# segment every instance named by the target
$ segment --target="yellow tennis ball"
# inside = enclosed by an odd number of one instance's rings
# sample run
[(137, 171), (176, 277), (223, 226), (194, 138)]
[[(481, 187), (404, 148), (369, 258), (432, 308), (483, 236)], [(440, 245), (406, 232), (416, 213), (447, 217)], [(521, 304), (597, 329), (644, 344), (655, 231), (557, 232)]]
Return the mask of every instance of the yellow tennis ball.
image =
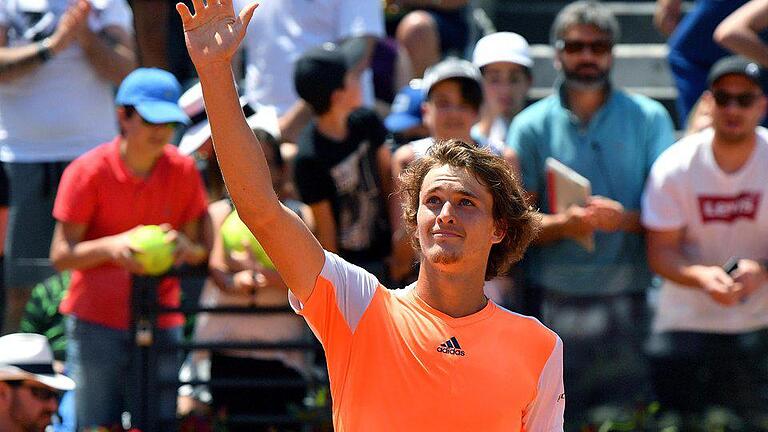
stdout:
[(176, 246), (175, 242), (167, 241), (166, 238), (167, 234), (158, 225), (147, 225), (136, 230), (130, 234), (130, 244), (134, 251), (134, 257), (142, 266), (144, 270), (148, 275), (157, 276), (168, 272), (173, 264), (174, 260), (174, 253)]
[(240, 252), (244, 250), (245, 245), (250, 246), (254, 256), (261, 264), (268, 268), (275, 269), (274, 265), (260, 244), (247, 227), (238, 216), (237, 211), (233, 211), (225, 220), (222, 225), (220, 230), (225, 250), (228, 252), (236, 251)]

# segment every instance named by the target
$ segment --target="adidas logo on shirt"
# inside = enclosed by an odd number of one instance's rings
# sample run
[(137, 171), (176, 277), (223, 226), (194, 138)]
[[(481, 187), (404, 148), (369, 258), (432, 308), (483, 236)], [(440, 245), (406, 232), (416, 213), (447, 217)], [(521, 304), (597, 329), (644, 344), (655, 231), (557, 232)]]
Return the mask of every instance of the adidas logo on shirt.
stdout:
[(443, 353), (453, 355), (461, 356), (465, 356), (467, 354), (461, 348), (458, 341), (455, 337), (451, 337), (451, 338), (437, 347), (437, 351)]

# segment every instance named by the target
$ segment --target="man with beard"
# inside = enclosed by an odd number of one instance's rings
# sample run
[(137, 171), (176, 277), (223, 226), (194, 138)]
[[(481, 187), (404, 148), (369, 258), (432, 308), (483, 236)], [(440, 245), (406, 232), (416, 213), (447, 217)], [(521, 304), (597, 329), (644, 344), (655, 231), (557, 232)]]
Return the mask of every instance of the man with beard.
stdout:
[[(768, 262), (768, 202), (763, 196), (768, 179), (768, 130), (758, 126), (765, 113), (767, 102), (760, 85), (761, 71), (757, 64), (741, 57), (725, 57), (715, 64), (708, 77), (709, 89), (703, 96), (712, 106), (712, 127), (683, 139), (664, 152), (654, 164), (644, 193), (642, 221), (647, 230), (649, 263), (654, 271), (664, 278), (649, 346), (654, 386), (662, 406), (686, 414), (701, 414), (714, 405), (731, 408), (746, 420), (756, 421), (755, 413), (764, 412), (768, 403), (761, 389), (765, 387), (766, 377), (762, 368), (768, 339), (768, 274), (765, 269)], [(730, 259), (736, 264), (726, 268), (722, 265)], [(755, 423), (744, 430), (759, 430)]]
[[(641, 196), (646, 177), (654, 160), (673, 140), (673, 126), (669, 115), (658, 102), (612, 87), (608, 77), (612, 63), (612, 48), (618, 37), (618, 23), (606, 6), (590, 0), (569, 4), (556, 17), (551, 33), (555, 51), (555, 65), (563, 74), (554, 94), (525, 109), (513, 120), (507, 141), (518, 153), (522, 179), (533, 203), (543, 214), (543, 230), (523, 263), (525, 280), (542, 294), (542, 318), (563, 337), (566, 347), (565, 383), (569, 391), (569, 416), (573, 422), (586, 413), (588, 407), (606, 403), (629, 406), (637, 398), (645, 395), (649, 387), (641, 360), (641, 344), (645, 331), (645, 291), (652, 279), (646, 263), (639, 214)], [(573, 206), (555, 213), (544, 163), (549, 156), (557, 160), (589, 179), (593, 194), (583, 206)], [(575, 240), (586, 236), (594, 236), (594, 250), (588, 250)]]
[(4, 432), (43, 432), (51, 422), (52, 416), (57, 412), (62, 392), (75, 389), (75, 383), (69, 378), (54, 371), (53, 364), (53, 355), (46, 336), (29, 333), (16, 333), (0, 337), (0, 430)]

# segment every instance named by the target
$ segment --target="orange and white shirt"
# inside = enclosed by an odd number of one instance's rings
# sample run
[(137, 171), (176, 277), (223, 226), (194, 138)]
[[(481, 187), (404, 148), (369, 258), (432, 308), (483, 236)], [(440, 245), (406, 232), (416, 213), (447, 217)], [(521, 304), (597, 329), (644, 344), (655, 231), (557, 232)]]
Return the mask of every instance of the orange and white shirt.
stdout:
[(305, 305), (290, 293), (291, 305), (307, 322), (325, 348), (333, 403), (333, 421), (336, 432), (381, 431), (562, 431), (565, 400), (562, 373), (562, 342), (558, 336), (535, 319), (513, 313), (490, 302), (479, 312), (460, 318), (453, 318), (431, 307), (417, 296), (412, 286), (404, 290), (390, 291), (383, 287), (374, 276), (327, 251), (324, 266)]

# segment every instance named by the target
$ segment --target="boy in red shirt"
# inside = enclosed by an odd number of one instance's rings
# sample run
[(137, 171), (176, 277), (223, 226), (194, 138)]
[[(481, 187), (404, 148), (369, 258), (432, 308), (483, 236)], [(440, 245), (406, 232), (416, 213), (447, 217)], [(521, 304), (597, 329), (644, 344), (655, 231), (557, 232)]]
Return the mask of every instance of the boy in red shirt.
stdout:
[[(182, 89), (171, 73), (157, 69), (139, 69), (128, 75), (121, 85), (116, 98), (121, 134), (112, 141), (101, 145), (75, 160), (64, 172), (53, 211), (57, 223), (52, 241), (51, 259), (57, 270), (73, 270), (70, 288), (60, 307), (62, 313), (67, 315), (67, 359), (73, 377), (79, 385), (76, 394), (77, 416), (80, 428), (118, 423), (124, 410), (133, 410), (141, 395), (129, 394), (126, 378), (130, 379), (129, 322), (131, 275), (143, 271), (135, 259), (130, 244), (130, 233), (141, 225), (164, 225), (176, 243), (176, 262), (196, 265), (206, 260), (209, 249), (200, 244), (201, 222), (206, 211), (206, 194), (192, 159), (182, 155), (169, 143), (176, 124), (190, 121), (176, 103)], [(158, 318), (159, 331), (155, 333), (155, 343), (161, 345), (180, 340), (183, 317), (179, 314), (165, 314)], [(170, 276), (162, 280), (158, 288), (159, 304), (172, 307), (179, 305), (179, 280)], [(175, 379), (179, 364), (177, 353), (161, 350), (158, 361), (161, 377)], [(161, 418), (175, 418), (175, 391), (168, 389), (160, 393)]]

